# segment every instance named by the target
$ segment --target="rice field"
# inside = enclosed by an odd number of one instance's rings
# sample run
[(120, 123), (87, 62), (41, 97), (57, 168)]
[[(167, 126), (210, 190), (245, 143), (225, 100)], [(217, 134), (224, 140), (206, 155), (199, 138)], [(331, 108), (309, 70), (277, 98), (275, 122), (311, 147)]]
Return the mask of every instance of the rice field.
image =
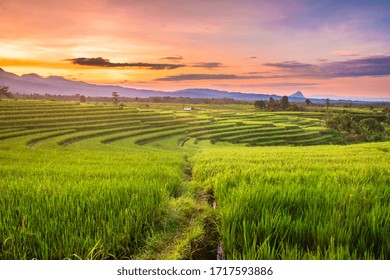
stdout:
[(108, 152), (91, 150), (80, 151), (51, 148), (44, 149), (16, 148), (10, 150), (3, 146), (0, 149), (1, 168), (0, 173), (0, 202), (2, 206), (0, 218), (0, 235), (1, 243), (0, 258), (5, 259), (117, 259), (130, 258), (144, 244), (147, 236), (160, 227), (165, 205), (170, 197), (174, 195), (181, 181), (181, 155), (161, 152), (157, 154), (147, 151), (135, 150), (130, 153), (118, 150)]
[(218, 242), (222, 245), (226, 259), (390, 259), (389, 228), (390, 142), (338, 146), (339, 136), (321, 125), (322, 112), (259, 112), (246, 105), (196, 105), (191, 112), (184, 112), (181, 104), (147, 104), (129, 103), (122, 107), (100, 104), (44, 101), (2, 100), (0, 106), (0, 259), (174, 259), (213, 258)]
[(269, 147), (254, 150), (240, 147), (233, 149), (224, 147), (205, 149), (194, 157), (194, 180), (214, 191), (220, 222), (218, 229), (221, 237), (227, 259), (390, 259), (390, 243), (389, 239), (390, 225), (390, 143), (377, 144), (363, 144), (352, 146), (275, 147)]
[(197, 108), (190, 112), (183, 112), (182, 107), (162, 108), (139, 108), (132, 104), (119, 108), (109, 105), (102, 105), (50, 102), (31, 102), (21, 101), (15, 102), (9, 101), (0, 106), (0, 140), (13, 139), (17, 141), (25, 140), (29, 146), (44, 145), (48, 143), (66, 146), (78, 142), (97, 138), (102, 143), (108, 144), (125, 139), (132, 143), (145, 144), (151, 144), (162, 139), (177, 136), (179, 142), (184, 139), (193, 138), (199, 140), (210, 140), (214, 142), (227, 142), (252, 146), (268, 145), (269, 140), (290, 145), (306, 145), (322, 143), (336, 143), (340, 140), (328, 130), (323, 128), (318, 117), (293, 116), (253, 112), (252, 108), (246, 112), (231, 109)]

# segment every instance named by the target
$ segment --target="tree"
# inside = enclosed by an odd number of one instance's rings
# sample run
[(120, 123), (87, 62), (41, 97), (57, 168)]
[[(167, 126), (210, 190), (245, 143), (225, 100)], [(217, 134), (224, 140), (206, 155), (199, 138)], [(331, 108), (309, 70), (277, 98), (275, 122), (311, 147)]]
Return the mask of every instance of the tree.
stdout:
[(117, 92), (113, 92), (112, 94), (112, 98), (113, 104), (117, 106), (119, 102), (119, 94)]
[(295, 103), (291, 103), (289, 106), (289, 110), (292, 111), (299, 111), (302, 109)]
[(326, 108), (329, 109), (330, 104), (330, 100), (328, 97), (325, 101)]
[(382, 111), (382, 113), (384, 113), (386, 117), (385, 122), (385, 123), (390, 124), (390, 107), (385, 107)]
[(378, 141), (382, 140), (383, 134), (385, 130), (383, 125), (374, 118), (366, 118), (359, 121), (353, 118), (351, 114), (340, 114), (333, 116), (329, 116), (326, 121), (326, 126), (333, 129), (343, 133), (346, 140), (351, 139), (368, 141), (371, 140)]
[(353, 121), (352, 116), (349, 114), (338, 114), (340, 115), (330, 116), (326, 121), (326, 126), (332, 129), (336, 130), (340, 132), (343, 131), (352, 132), (352, 129), (356, 126)]
[(263, 109), (264, 108), (267, 106), (267, 102), (263, 100), (257, 100), (259, 101), (255, 101), (254, 104), (255, 108)]
[(273, 97), (271, 96), (269, 99), (267, 106), (269, 110), (273, 110), (275, 105), (275, 101)]
[(287, 109), (289, 105), (289, 101), (287, 96), (283, 96), (280, 103), (282, 109), (285, 110)]
[(87, 102), (86, 101), (86, 97), (84, 95), (80, 95), (79, 98), (81, 103)]
[(9, 92), (9, 87), (7, 86), (1, 86), (0, 89), (0, 97), (3, 96), (5, 96), (7, 98), (12, 98), (12, 95), (10, 91)]
[(306, 99), (305, 102), (306, 106), (310, 106), (312, 103), (310, 99)]
[(375, 134), (375, 133), (380, 134), (384, 132), (384, 126), (375, 119), (373, 118), (366, 118), (359, 121), (359, 133), (364, 136), (365, 139), (367, 140), (369, 136)]

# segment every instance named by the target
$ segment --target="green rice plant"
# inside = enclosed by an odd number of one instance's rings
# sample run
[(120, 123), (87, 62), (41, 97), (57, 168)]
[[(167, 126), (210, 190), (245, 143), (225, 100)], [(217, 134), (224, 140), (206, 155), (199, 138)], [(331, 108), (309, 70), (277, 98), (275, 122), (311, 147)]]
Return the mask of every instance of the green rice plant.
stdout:
[(390, 244), (388, 233), (390, 229), (389, 216), (390, 155), (382, 151), (384, 147), (389, 147), (389, 143), (350, 146), (282, 147), (253, 149), (239, 148), (206, 148), (194, 157), (194, 179), (200, 184), (213, 188), (220, 217), (219, 229), (227, 259), (390, 259)]
[(89, 259), (93, 258), (104, 259), (117, 259), (130, 258), (142, 248), (148, 235), (159, 229), (165, 205), (176, 192), (180, 184), (182, 156), (176, 153), (155, 153), (148, 151), (138, 151), (131, 154), (125, 154), (120, 151), (102, 152), (91, 150), (80, 151), (19, 148), (11, 153), (6, 150), (0, 150), (2, 165), (0, 172), (0, 204), (7, 206), (0, 209), (0, 259)]
[(147, 127), (148, 126), (137, 124), (133, 124), (135, 125), (129, 125), (125, 127), (119, 128), (99, 130), (91, 132), (92, 131), (84, 131), (76, 133), (72, 133), (70, 137), (68, 134), (64, 134), (67, 135), (67, 136), (57, 142), (58, 144), (62, 146), (66, 146), (75, 142), (87, 139), (92, 138), (103, 136), (110, 135), (123, 132), (136, 131)]
[(301, 129), (288, 129), (288, 131), (286, 127), (274, 127), (276, 128), (258, 129), (251, 129), (238, 134), (239, 135), (222, 135), (221, 139), (224, 140), (235, 142), (236, 141), (241, 141), (247, 139), (251, 139), (259, 137), (263, 137), (279, 135), (293, 134), (299, 132), (297, 133), (302, 132), (304, 131)]

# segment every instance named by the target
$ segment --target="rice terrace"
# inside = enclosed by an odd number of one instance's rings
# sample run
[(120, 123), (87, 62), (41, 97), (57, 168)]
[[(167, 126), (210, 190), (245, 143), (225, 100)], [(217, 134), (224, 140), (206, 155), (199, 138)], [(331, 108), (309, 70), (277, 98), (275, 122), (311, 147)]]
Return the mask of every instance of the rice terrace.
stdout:
[[(199, 104), (127, 102), (122, 103), (0, 99), (0, 259), (18, 260), (31, 259), (239, 259), (299, 260), (312, 259), (338, 260), (347, 259), (390, 259), (390, 168), (389, 115), (388, 108), (355, 108), (308, 106), (302, 111), (276, 111), (262, 110), (250, 104)], [(358, 137), (348, 132), (345, 119), (357, 121), (361, 130)]]

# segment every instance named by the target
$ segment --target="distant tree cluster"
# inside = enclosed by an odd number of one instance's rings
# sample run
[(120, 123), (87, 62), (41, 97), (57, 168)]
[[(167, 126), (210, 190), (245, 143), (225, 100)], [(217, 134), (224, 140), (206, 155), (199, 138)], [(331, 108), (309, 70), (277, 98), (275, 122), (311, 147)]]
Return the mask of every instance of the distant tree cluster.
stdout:
[(382, 113), (386, 116), (385, 123), (389, 124), (390, 126), (390, 106), (383, 108)]
[(346, 113), (342, 113), (344, 114), (329, 115), (325, 121), (325, 125), (330, 128), (335, 130), (343, 134), (345, 140), (352, 142), (367, 141), (381, 141), (385, 136), (385, 129), (384, 124), (377, 119), (384, 119), (386, 123), (388, 118), (376, 118), (372, 117), (362, 118), (355, 118), (352, 114)]
[[(279, 100), (274, 99), (271, 95), (268, 101), (263, 100), (255, 101), (254, 104), (255, 108), (271, 111), (284, 111), (288, 110), (289, 111), (303, 111), (307, 109), (295, 103), (290, 103), (288, 97), (289, 96), (284, 96)], [(310, 100), (306, 99), (306, 106), (308, 106), (312, 104)]]
[(13, 96), (11, 92), (9, 91), (9, 87), (5, 86), (0, 86), (0, 97), (11, 98), (13, 98)]

